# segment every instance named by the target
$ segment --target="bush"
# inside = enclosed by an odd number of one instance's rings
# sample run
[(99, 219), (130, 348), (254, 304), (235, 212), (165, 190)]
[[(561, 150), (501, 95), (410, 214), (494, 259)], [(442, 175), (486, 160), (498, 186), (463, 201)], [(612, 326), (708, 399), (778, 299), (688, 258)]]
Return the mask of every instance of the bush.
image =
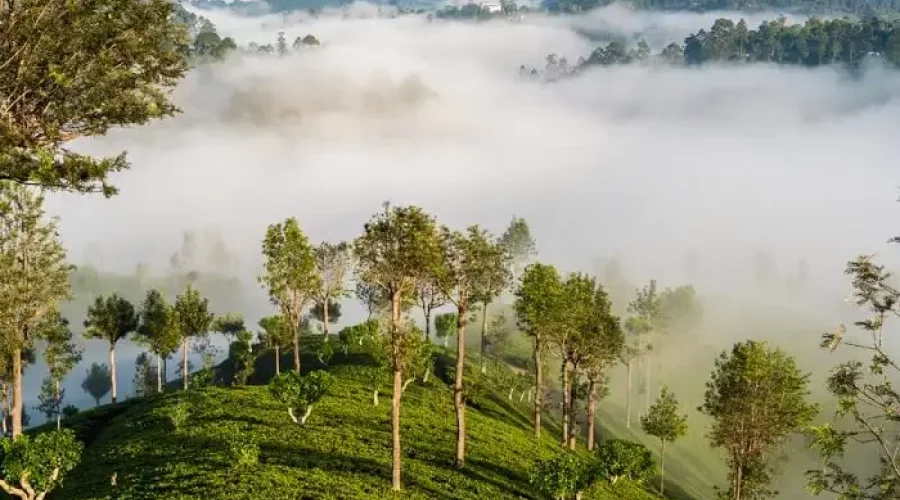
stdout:
[(597, 467), (590, 459), (571, 452), (563, 452), (549, 459), (537, 461), (530, 477), (530, 483), (539, 493), (552, 500), (567, 500), (579, 498), (581, 493), (595, 482)]
[(260, 449), (254, 435), (247, 430), (236, 425), (228, 429), (229, 434), (225, 437), (232, 466), (240, 468), (252, 466), (258, 464), (259, 460)]
[[(269, 385), (270, 394), (277, 400), (287, 405), (290, 417), (297, 423), (304, 424), (311, 412), (312, 406), (326, 394), (333, 382), (333, 377), (327, 372), (318, 370), (302, 376), (294, 372), (283, 373), (273, 378)], [(298, 418), (294, 413), (294, 409), (303, 409), (304, 413)]]
[(66, 405), (62, 410), (63, 419), (64, 418), (69, 418), (74, 416), (78, 414), (79, 413), (79, 409), (73, 405)]
[(83, 444), (77, 441), (73, 431), (66, 429), (41, 433), (34, 436), (22, 435), (15, 442), (10, 438), (0, 440), (0, 474), (10, 487), (19, 488), (24, 492), (33, 489), (27, 498), (43, 498), (45, 493), (61, 485), (66, 474), (79, 463), (83, 449)]
[(630, 441), (618, 439), (611, 439), (599, 443), (595, 451), (595, 455), (598, 462), (598, 474), (614, 485), (622, 478), (638, 483), (642, 482), (654, 474), (655, 466), (651, 452), (644, 445)]

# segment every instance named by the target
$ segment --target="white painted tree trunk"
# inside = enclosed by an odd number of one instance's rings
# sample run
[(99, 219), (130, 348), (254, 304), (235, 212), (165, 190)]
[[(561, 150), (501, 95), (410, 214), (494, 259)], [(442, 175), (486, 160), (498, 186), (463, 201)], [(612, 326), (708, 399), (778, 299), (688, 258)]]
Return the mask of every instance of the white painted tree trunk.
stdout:
[(373, 406), (377, 407), (379, 404), (379, 389), (375, 389), (373, 392)]

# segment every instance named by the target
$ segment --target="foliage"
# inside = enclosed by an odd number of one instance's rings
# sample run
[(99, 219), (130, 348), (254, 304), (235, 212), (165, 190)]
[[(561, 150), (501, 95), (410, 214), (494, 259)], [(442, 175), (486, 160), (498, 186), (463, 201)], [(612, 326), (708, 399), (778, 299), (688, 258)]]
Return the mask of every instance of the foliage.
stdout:
[[(209, 300), (201, 295), (189, 282), (186, 286), (184, 292), (176, 297), (173, 307), (174, 320), (177, 329), (180, 334), (183, 347), (182, 373), (183, 381), (183, 388), (188, 389), (187, 346), (190, 338), (205, 338), (214, 319), (214, 315), (209, 310)], [(202, 386), (211, 381), (208, 373), (200, 372), (193, 382)], [(208, 365), (208, 360), (204, 358), (204, 364)]]
[(641, 427), (644, 432), (659, 439), (664, 444), (673, 442), (686, 434), (687, 430), (687, 416), (679, 413), (679, 407), (677, 399), (667, 386), (663, 386), (659, 396), (649, 409), (646, 415), (641, 417)]
[(229, 344), (229, 357), (235, 365), (233, 384), (242, 385), (246, 384), (253, 373), (255, 366), (256, 355), (253, 351), (252, 346), (252, 333), (248, 331), (241, 331), (236, 334), (236, 339)]
[(580, 494), (592, 484), (596, 477), (596, 466), (592, 461), (585, 457), (572, 452), (562, 452), (548, 459), (541, 459), (537, 461), (531, 473), (530, 482), (535, 489), (551, 500), (575, 500), (580, 498)]
[[(892, 274), (874, 262), (871, 256), (861, 256), (847, 263), (846, 274), (852, 278), (853, 302), (866, 311), (866, 317), (854, 324), (867, 335), (859, 340), (848, 334), (845, 325), (823, 336), (822, 347), (831, 351), (842, 348), (863, 352), (870, 356), (870, 362), (866, 365), (857, 360), (847, 361), (834, 368), (827, 380), (828, 390), (837, 397), (836, 420), (851, 423), (851, 428), (829, 424), (811, 427), (812, 446), (822, 457), (822, 468), (807, 471), (810, 491), (817, 495), (823, 492), (835, 493), (841, 500), (871, 499), (878, 500), (896, 498), (900, 491), (900, 461), (898, 457), (897, 408), (900, 403), (900, 397), (894, 388), (893, 381), (900, 370), (886, 345), (884, 333), (889, 320), (897, 317), (900, 312), (900, 292), (891, 285)], [(847, 469), (843, 459), (846, 451), (852, 445), (859, 447), (854, 461), (861, 460), (863, 456), (877, 456), (879, 463), (878, 468), (867, 472), (867, 476), (860, 477)]]
[(750, 340), (735, 344), (731, 350), (722, 352), (717, 360), (710, 380), (707, 384), (704, 403), (698, 410), (714, 419), (708, 435), (711, 445), (726, 449), (729, 469), (730, 491), (722, 493), (729, 498), (761, 498), (775, 493), (767, 490), (772, 476), (767, 460), (789, 435), (802, 429), (809, 424), (818, 411), (817, 406), (808, 402), (808, 375), (799, 370), (793, 358), (780, 349), (773, 349), (764, 342)]
[(241, 332), (247, 331), (246, 329), (243, 316), (235, 313), (229, 313), (225, 315), (216, 317), (209, 326), (209, 331), (221, 333), (227, 337), (235, 337)]
[(338, 346), (336, 346), (334, 342), (322, 341), (315, 347), (315, 353), (318, 360), (326, 367), (337, 352)]
[(278, 347), (283, 348), (289, 346), (292, 339), (290, 330), (285, 326), (283, 317), (279, 315), (274, 315), (261, 318), (258, 322), (259, 327), (263, 330), (260, 333), (260, 339), (263, 344), (270, 348)]
[(61, 382), (70, 371), (81, 361), (83, 349), (74, 343), (72, 334), (67, 321), (58, 311), (54, 311), (41, 326), (40, 338), (47, 343), (43, 353), (44, 359), (49, 371), (50, 378), (56, 382)]
[(59, 389), (59, 393), (57, 393), (57, 387), (55, 381), (50, 377), (45, 377), (42, 382), (41, 387), (41, 391), (38, 396), (38, 404), (34, 408), (45, 416), (46, 420), (54, 420), (56, 416), (61, 414), (62, 408), (61, 404), (64, 393), (64, 389)]
[(355, 288), (355, 294), (357, 298), (366, 308), (369, 319), (384, 310), (390, 306), (390, 297), (387, 296), (383, 289), (376, 285), (367, 283), (363, 281), (357, 281)]
[(325, 396), (333, 383), (333, 378), (328, 372), (317, 370), (305, 375), (300, 375), (295, 372), (284, 373), (273, 378), (269, 384), (269, 390), (272, 397), (288, 406), (288, 413), (296, 423), (298, 419), (293, 412), (293, 408), (303, 409), (306, 413), (299, 419), (301, 424), (305, 424), (312, 406)]
[(99, 405), (100, 400), (110, 392), (112, 386), (109, 365), (102, 363), (93, 363), (87, 370), (86, 376), (80, 387), (95, 399), (95, 404)]
[(279, 308), (295, 344), (295, 370), (300, 371), (299, 361), (298, 342), (304, 309), (322, 287), (322, 281), (316, 270), (316, 255), (306, 236), (302, 231), (296, 219), (288, 218), (282, 223), (271, 224), (268, 228), (262, 246), (264, 261), (264, 272), (259, 278), (259, 282), (268, 289), (270, 301)]
[(656, 471), (651, 452), (644, 446), (635, 442), (618, 439), (610, 439), (599, 442), (595, 451), (595, 455), (598, 465), (598, 474), (614, 485), (622, 478), (636, 483), (642, 483)]
[(49, 491), (62, 485), (65, 477), (79, 462), (84, 446), (76, 440), (73, 432), (68, 429), (41, 433), (34, 437), (24, 435), (15, 440), (7, 438), (0, 441), (0, 488), (10, 494), (25, 500), (42, 499)]
[[(176, 351), (181, 341), (181, 335), (180, 326), (173, 307), (168, 305), (159, 290), (151, 289), (146, 294), (141, 307), (139, 324), (135, 341), (146, 346), (159, 358), (166, 358)], [(160, 390), (161, 380), (157, 380), (157, 389)]]
[(133, 382), (136, 397), (145, 397), (151, 395), (156, 392), (157, 382), (154, 363), (146, 352), (143, 352), (137, 356), (135, 363), (135, 372)]
[(62, 408), (62, 417), (66, 419), (73, 417), (79, 413), (79, 409), (73, 405), (68, 405)]
[(0, 115), (0, 179), (80, 192), (101, 192), (108, 197), (117, 191), (107, 180), (108, 174), (128, 168), (125, 154), (104, 158), (87, 156), (65, 146), (67, 142), (79, 137), (105, 135), (110, 128), (141, 124), (175, 114), (178, 110), (170, 100), (169, 92), (185, 74), (186, 32), (172, 22), (173, 3), (167, 0), (97, 0), (90, 2), (53, 2), (25, 0), (0, 3), (0, 98), (5, 104)]
[(314, 293), (314, 298), (317, 306), (321, 309), (321, 314), (315, 318), (322, 322), (327, 334), (329, 323), (336, 323), (340, 316), (339, 305), (336, 309), (337, 314), (331, 317), (332, 304), (347, 296), (345, 285), (351, 262), (351, 253), (348, 244), (344, 242), (333, 244), (323, 241), (315, 250), (315, 270), (319, 278), (319, 287)]
[(226, 440), (231, 457), (232, 462), (234, 467), (244, 469), (257, 465), (259, 462), (260, 449), (256, 435), (238, 425), (227, 426), (228, 435)]
[(457, 313), (453, 312), (448, 312), (436, 315), (434, 319), (435, 326), (436, 338), (443, 339), (456, 335)]
[(538, 263), (526, 267), (519, 286), (515, 291), (516, 299), (514, 303), (519, 328), (527, 335), (538, 338), (551, 332), (558, 325), (560, 318), (559, 302), (563, 292), (562, 281), (555, 267)]
[(378, 320), (368, 320), (361, 323), (343, 328), (339, 333), (339, 340), (345, 348), (347, 352), (358, 349), (361, 346), (367, 345), (367, 341), (379, 337), (379, 332), (380, 328)]
[(659, 314), (663, 322), (665, 331), (673, 333), (689, 333), (698, 326), (702, 319), (703, 313), (703, 308), (693, 287), (688, 284), (671, 289), (667, 288), (658, 296)]
[(508, 227), (500, 238), (500, 243), (509, 257), (511, 266), (512, 284), (516, 281), (530, 260), (537, 256), (537, 252), (535, 242), (532, 236), (527, 222), (524, 218), (513, 216)]
[(129, 301), (115, 293), (107, 297), (98, 296), (92, 306), (88, 308), (87, 315), (84, 325), (86, 329), (84, 334), (85, 338), (105, 340), (112, 346), (136, 330), (139, 323), (139, 318), (134, 307)]

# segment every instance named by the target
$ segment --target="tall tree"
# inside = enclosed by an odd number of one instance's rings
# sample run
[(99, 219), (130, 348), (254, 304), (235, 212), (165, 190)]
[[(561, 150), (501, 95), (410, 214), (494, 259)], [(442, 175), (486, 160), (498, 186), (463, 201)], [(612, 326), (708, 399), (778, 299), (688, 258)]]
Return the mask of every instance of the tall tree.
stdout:
[(535, 370), (534, 428), (536, 437), (541, 437), (541, 415), (543, 396), (543, 352), (547, 338), (553, 328), (557, 327), (559, 315), (559, 304), (562, 293), (562, 283), (556, 268), (550, 265), (535, 263), (526, 268), (515, 293), (516, 297), (514, 305), (519, 326), (533, 341), (533, 355)]
[(214, 319), (214, 314), (209, 311), (209, 300), (201, 295), (189, 282), (183, 293), (177, 296), (173, 308), (174, 320), (177, 326), (182, 346), (182, 365), (183, 389), (189, 389), (189, 371), (188, 367), (189, 349), (189, 342), (191, 338), (201, 338), (206, 336)]
[(80, 192), (101, 192), (108, 196), (117, 192), (107, 179), (108, 174), (126, 169), (128, 165), (125, 154), (104, 158), (88, 156), (67, 147), (67, 142), (79, 137), (104, 135), (110, 128), (141, 124), (175, 114), (178, 110), (171, 101), (169, 93), (186, 72), (187, 32), (173, 21), (174, 4), (167, 0), (98, 0), (90, 2), (22, 1), (2, 0), (0, 4), (0, 101), (5, 102), (0, 111), (0, 179)]
[(649, 409), (651, 398), (652, 350), (653, 350), (652, 338), (664, 321), (660, 303), (656, 280), (652, 280), (641, 289), (636, 291), (636, 296), (628, 307), (628, 312), (633, 315), (625, 324), (631, 333), (637, 335), (639, 360), (643, 362), (646, 370), (644, 379), (645, 403), (644, 410)]
[(391, 311), (389, 334), (391, 349), (390, 363), (393, 373), (392, 416), (392, 485), (394, 491), (399, 491), (401, 486), (400, 409), (405, 352), (403, 348), (407, 335), (415, 334), (415, 329), (404, 328), (401, 317), (404, 298), (413, 295), (416, 282), (426, 277), (439, 253), (434, 219), (417, 207), (397, 207), (385, 202), (383, 212), (375, 215), (364, 226), (363, 234), (355, 240), (353, 246), (357, 263), (357, 271), (359, 280), (379, 289), (386, 296), (390, 297)]
[(92, 397), (95, 401), (95, 405), (99, 406), (101, 399), (110, 392), (111, 386), (111, 373), (108, 365), (104, 363), (92, 363), (86, 374), (85, 378), (81, 385), (82, 389)]
[(669, 390), (667, 386), (663, 386), (660, 395), (641, 420), (642, 429), (646, 434), (660, 439), (660, 483), (659, 488), (660, 496), (664, 495), (665, 465), (665, 448), (667, 443), (672, 443), (686, 434), (687, 430), (687, 416), (679, 413), (679, 404), (674, 394)]
[(529, 226), (527, 222), (524, 218), (513, 216), (513, 217), (508, 227), (500, 238), (500, 243), (505, 249), (510, 258), (509, 263), (512, 277), (510, 284), (517, 283), (524, 269), (537, 254), (535, 242), (531, 234)]
[[(612, 305), (608, 295), (603, 287), (598, 285), (595, 289), (589, 318), (577, 340), (573, 353), (577, 355), (576, 364), (581, 366), (588, 381), (588, 427), (587, 448), (593, 451), (596, 421), (596, 407), (598, 396), (605, 395), (608, 389), (606, 383), (608, 368), (620, 359), (625, 348), (625, 338), (618, 317), (612, 313)], [(570, 439), (570, 446), (574, 445), (574, 439)]]
[(292, 342), (292, 337), (290, 329), (286, 327), (283, 316), (278, 315), (274, 315), (261, 318), (258, 322), (259, 327), (263, 330), (260, 334), (260, 338), (263, 344), (274, 351), (275, 365), (275, 371), (276, 375), (281, 374), (280, 365), (281, 349), (287, 347)]
[(482, 374), (486, 372), (485, 357), (485, 350), (488, 344), (488, 334), (487, 327), (488, 309), (491, 303), (499, 297), (503, 291), (507, 289), (512, 281), (512, 273), (510, 269), (512, 261), (512, 257), (507, 248), (500, 240), (490, 240), (490, 246), (486, 246), (484, 253), (481, 257), (483, 269), (478, 280), (477, 289), (473, 296), (473, 300), (481, 305), (482, 317), (480, 351), (480, 365)]
[(271, 224), (268, 228), (262, 246), (264, 261), (264, 273), (259, 278), (260, 283), (268, 289), (270, 301), (279, 308), (293, 339), (294, 369), (300, 374), (300, 328), (305, 309), (322, 286), (322, 282), (316, 271), (316, 254), (295, 218), (288, 218), (282, 223)]
[[(32, 346), (35, 333), (48, 315), (57, 310), (60, 302), (69, 297), (69, 277), (72, 269), (66, 262), (66, 252), (59, 239), (55, 220), (46, 218), (43, 207), (44, 198), (40, 192), (26, 186), (0, 181), (0, 284), (0, 328), (1, 342), (11, 359), (12, 385), (12, 434), (15, 439), (22, 433), (22, 352)], [(5, 138), (5, 134), (0, 133), (0, 145)], [(6, 29), (6, 25), (0, 24), (0, 30)], [(0, 158), (5, 153), (0, 146)]]
[(708, 435), (712, 445), (726, 450), (729, 470), (730, 490), (728, 497), (733, 500), (762, 498), (773, 494), (768, 488), (773, 473), (767, 460), (789, 435), (806, 427), (818, 411), (817, 406), (808, 402), (808, 375), (800, 371), (793, 358), (780, 349), (773, 349), (764, 342), (750, 340), (735, 344), (731, 350), (722, 352), (717, 360), (710, 380), (707, 384), (704, 403), (698, 410), (714, 419)]
[(440, 256), (432, 264), (433, 279), (447, 298), (457, 309), (457, 355), (454, 391), (454, 403), (457, 414), (457, 444), (455, 462), (456, 467), (461, 468), (465, 461), (465, 444), (466, 440), (464, 382), (465, 355), (466, 351), (465, 330), (471, 305), (480, 301), (486, 302), (495, 296), (494, 290), (498, 287), (497, 283), (505, 279), (505, 250), (494, 242), (490, 234), (478, 226), (470, 226), (465, 234), (443, 227), (440, 237)]
[(330, 319), (329, 315), (330, 305), (349, 295), (345, 288), (351, 261), (351, 252), (346, 242), (341, 242), (337, 244), (322, 242), (315, 250), (315, 270), (319, 278), (319, 287), (314, 293), (314, 299), (318, 306), (322, 308), (322, 321), (324, 333), (324, 340), (328, 341)]
[(140, 314), (140, 323), (137, 330), (136, 341), (147, 346), (156, 357), (156, 392), (161, 393), (163, 389), (163, 381), (162, 360), (167, 358), (177, 350), (182, 340), (180, 330), (175, 317), (174, 310), (166, 302), (159, 290), (149, 290), (146, 295), (142, 304)]
[(111, 403), (117, 402), (116, 360), (115, 349), (117, 343), (136, 331), (139, 323), (139, 318), (133, 305), (127, 300), (114, 293), (108, 297), (98, 296), (93, 305), (88, 307), (87, 316), (84, 325), (86, 329), (84, 333), (85, 338), (104, 340), (109, 343), (109, 356), (111, 371)]
[(40, 331), (40, 337), (47, 343), (43, 356), (49, 372), (48, 382), (52, 388), (52, 405), (46, 406), (55, 410), (49, 415), (48, 419), (55, 416), (58, 430), (60, 428), (63, 391), (61, 387), (62, 381), (81, 360), (83, 350), (74, 343), (73, 336), (66, 319), (58, 312), (54, 312), (47, 319)]
[(431, 331), (432, 315), (434, 310), (446, 305), (447, 299), (435, 282), (430, 278), (418, 280), (415, 293), (416, 301), (422, 310), (425, 324), (425, 339), (431, 341)]

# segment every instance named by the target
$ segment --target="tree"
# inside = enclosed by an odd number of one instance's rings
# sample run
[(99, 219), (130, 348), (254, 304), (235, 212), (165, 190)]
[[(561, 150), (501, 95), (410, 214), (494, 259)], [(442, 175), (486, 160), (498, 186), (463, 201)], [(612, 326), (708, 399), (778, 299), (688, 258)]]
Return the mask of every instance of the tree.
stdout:
[[(577, 337), (576, 347), (573, 351), (576, 367), (580, 365), (588, 381), (588, 425), (587, 448), (593, 451), (596, 422), (596, 405), (599, 397), (603, 397), (608, 390), (606, 384), (608, 368), (620, 359), (625, 349), (625, 338), (618, 317), (612, 313), (612, 305), (608, 295), (602, 286), (596, 286), (594, 293), (591, 310), (588, 321), (584, 325), (582, 334)], [(570, 446), (574, 445), (574, 440), (570, 438)]]
[(642, 428), (645, 433), (660, 439), (660, 495), (664, 496), (665, 462), (665, 448), (667, 443), (672, 443), (686, 434), (687, 430), (687, 415), (679, 413), (679, 404), (674, 394), (670, 392), (667, 386), (663, 386), (660, 395), (641, 421)]
[(383, 212), (375, 215), (364, 226), (363, 234), (355, 240), (353, 246), (357, 262), (357, 271), (359, 280), (379, 289), (384, 296), (390, 297), (391, 313), (388, 333), (391, 347), (390, 365), (393, 372), (392, 416), (392, 486), (394, 491), (401, 490), (400, 406), (402, 391), (403, 370), (409, 353), (403, 349), (409, 335), (414, 334), (415, 330), (404, 326), (401, 320), (402, 307), (405, 299), (413, 294), (415, 285), (420, 279), (426, 279), (439, 253), (434, 219), (417, 207), (395, 207), (385, 202)]
[(502, 242), (491, 239), (483, 249), (483, 253), (480, 257), (482, 269), (473, 296), (473, 302), (481, 304), (482, 322), (481, 328), (480, 357), (481, 372), (486, 373), (485, 353), (488, 343), (487, 318), (489, 305), (500, 296), (503, 291), (509, 287), (512, 279), (512, 274), (510, 270), (512, 259), (506, 247)]
[(386, 309), (390, 304), (390, 300), (385, 294), (381, 288), (359, 281), (355, 285), (355, 295), (365, 306), (368, 314), (367, 319), (372, 319), (373, 315), (377, 314)]
[(772, 473), (767, 461), (772, 452), (778, 448), (790, 434), (798, 431), (808, 425), (817, 412), (817, 405), (807, 403), (809, 375), (800, 372), (793, 358), (781, 350), (770, 348), (767, 343), (751, 340), (735, 344), (731, 350), (722, 352), (717, 360), (710, 380), (707, 384), (704, 403), (698, 410), (714, 419), (708, 435), (712, 445), (726, 449), (729, 469), (730, 491), (722, 493), (724, 497), (736, 500), (765, 497), (773, 493), (768, 488)]
[(276, 48), (279, 55), (282, 56), (286, 55), (287, 51), (287, 42), (284, 31), (279, 31), (277, 35)]
[(236, 336), (235, 340), (229, 344), (229, 359), (233, 362), (234, 378), (233, 383), (240, 385), (245, 385), (253, 373), (255, 366), (256, 355), (253, 353), (252, 344), (252, 333), (248, 331), (241, 331)]
[[(838, 398), (835, 420), (851, 426), (836, 427), (829, 423), (811, 427), (812, 445), (822, 457), (822, 468), (806, 472), (810, 489), (815, 495), (824, 492), (834, 493), (841, 499), (861, 499), (884, 500), (896, 498), (900, 487), (900, 455), (897, 451), (896, 409), (900, 403), (900, 397), (894, 388), (893, 381), (900, 370), (888, 346), (884, 335), (890, 320), (900, 315), (900, 292), (892, 285), (893, 275), (869, 256), (860, 256), (847, 263), (846, 274), (851, 277), (854, 303), (865, 310), (866, 317), (855, 324), (866, 336), (856, 336), (842, 324), (836, 331), (823, 335), (822, 347), (831, 351), (841, 348), (867, 353), (871, 358), (870, 363), (864, 364), (858, 360), (847, 361), (836, 366), (827, 379), (828, 390)], [(879, 466), (870, 468), (867, 476), (861, 477), (846, 470), (841, 462), (847, 449), (855, 446), (853, 461), (860, 461), (867, 457), (877, 457)]]
[(525, 268), (520, 284), (515, 293), (516, 297), (514, 307), (520, 329), (533, 339), (533, 356), (535, 368), (535, 380), (536, 388), (534, 406), (534, 426), (536, 438), (541, 436), (541, 416), (543, 385), (542, 357), (547, 337), (558, 324), (560, 298), (562, 294), (562, 282), (554, 266), (536, 263)]
[(111, 386), (111, 379), (109, 366), (103, 363), (92, 363), (91, 367), (87, 370), (86, 376), (81, 385), (82, 389), (94, 398), (96, 407), (100, 405), (100, 400), (110, 392)]
[(156, 379), (154, 372), (155, 370), (151, 359), (147, 352), (141, 352), (137, 357), (135, 361), (135, 373), (133, 379), (133, 384), (136, 396), (141, 397), (148, 396), (157, 390)]
[(436, 337), (442, 340), (444, 347), (447, 347), (448, 342), (448, 338), (455, 334), (457, 322), (457, 314), (453, 312), (449, 312), (436, 315), (434, 320), (436, 333)]
[(290, 330), (286, 327), (283, 316), (278, 315), (261, 318), (258, 322), (259, 327), (263, 330), (260, 334), (261, 342), (267, 347), (274, 351), (275, 361), (275, 371), (276, 375), (280, 374), (280, 349), (289, 346), (292, 338)]
[(49, 376), (41, 387), (44, 398), (41, 402), (42, 411), (49, 419), (56, 417), (58, 430), (60, 427), (62, 401), (64, 393), (61, 384), (66, 375), (81, 361), (83, 350), (73, 342), (72, 333), (68, 325), (68, 321), (55, 311), (48, 317), (41, 330), (40, 337), (47, 343), (43, 356), (49, 372)]
[(17, 440), (7, 439), (0, 440), (0, 488), (9, 495), (25, 500), (43, 500), (51, 490), (62, 485), (66, 475), (79, 463), (83, 449), (83, 444), (77, 441), (73, 431), (66, 429), (37, 434), (36, 436), (23, 436)]
[[(0, 1), (0, 95), (6, 103), (0, 118), (0, 179), (58, 189), (86, 192), (101, 192), (110, 197), (117, 190), (106, 181), (108, 174), (126, 169), (128, 165), (124, 154), (109, 158), (97, 158), (77, 153), (66, 147), (67, 142), (79, 137), (104, 135), (109, 129), (120, 126), (137, 125), (175, 114), (178, 110), (170, 101), (169, 92), (186, 72), (187, 37), (184, 28), (172, 22), (173, 4), (166, 0), (100, 0), (88, 3)], [(41, 25), (40, 36), (32, 28)]]
[[(328, 321), (329, 325), (334, 324), (339, 322), (342, 315), (342, 307), (340, 302), (330, 301), (327, 306), (328, 312)], [(324, 325), (325, 323), (325, 303), (316, 302), (310, 309), (306, 319), (313, 319)], [(329, 338), (325, 333), (325, 329), (323, 325), (323, 339), (326, 343)]]
[(227, 315), (215, 317), (209, 327), (210, 332), (219, 332), (227, 338), (234, 338), (241, 332), (246, 331), (244, 319), (242, 315), (234, 313), (225, 314)]
[(501, 246), (495, 243), (489, 233), (477, 226), (470, 226), (465, 234), (443, 227), (439, 238), (440, 256), (431, 264), (434, 281), (448, 300), (457, 307), (457, 345), (456, 378), (454, 386), (454, 402), (457, 414), (457, 444), (455, 464), (459, 469), (464, 465), (466, 436), (464, 392), (463, 384), (465, 363), (465, 330), (471, 304), (490, 302), (499, 293), (506, 281), (505, 252)]
[(270, 301), (279, 308), (293, 339), (294, 369), (299, 374), (301, 369), (299, 352), (300, 346), (299, 340), (301, 323), (306, 306), (322, 288), (322, 282), (316, 271), (316, 254), (295, 218), (288, 218), (282, 223), (269, 225), (262, 247), (264, 262), (264, 273), (259, 278), (260, 283), (268, 288)]
[(167, 358), (176, 351), (181, 341), (181, 334), (173, 308), (168, 305), (159, 290), (149, 290), (146, 295), (141, 307), (140, 316), (140, 323), (137, 330), (136, 341), (147, 346), (156, 357), (156, 392), (161, 393), (163, 389), (162, 360)]
[[(15, 439), (22, 433), (22, 353), (31, 347), (36, 333), (49, 315), (58, 310), (59, 302), (69, 297), (69, 277), (72, 269), (66, 262), (66, 252), (59, 239), (55, 220), (45, 218), (43, 206), (44, 198), (40, 192), (26, 186), (0, 182), (0, 281), (4, 286), (0, 287), (0, 343), (11, 359), (10, 370), (12, 374), (12, 434)], [(0, 145), (7, 139), (5, 133), (0, 133)], [(0, 146), (0, 156), (6, 154), (5, 147)], [(6, 24), (0, 23), (0, 31), (7, 30)], [(0, 16), (9, 13), (0, 9)], [(0, 41), (1, 48), (7, 41)], [(0, 166), (0, 173), (6, 167)]]
[(191, 338), (201, 338), (206, 336), (215, 317), (209, 310), (209, 302), (207, 298), (201, 296), (199, 292), (188, 282), (184, 292), (176, 297), (173, 308), (174, 320), (180, 335), (183, 352), (182, 367), (183, 389), (187, 390), (189, 386), (189, 371), (188, 367), (189, 349), (189, 342)]
[(644, 382), (645, 400), (645, 410), (649, 409), (651, 399), (652, 343), (651, 338), (664, 322), (659, 296), (657, 292), (657, 280), (652, 280), (641, 289), (636, 291), (636, 298), (628, 305), (628, 312), (633, 315), (626, 323), (626, 328), (633, 334), (637, 336), (638, 361), (643, 361), (646, 369)]
[(434, 310), (446, 305), (447, 299), (435, 282), (431, 279), (422, 279), (417, 283), (415, 294), (417, 303), (421, 308), (423, 313), (425, 326), (425, 337), (429, 342), (431, 338), (431, 329), (432, 315)]
[[(306, 375), (300, 375), (295, 372), (289, 372), (276, 376), (269, 384), (269, 391), (275, 399), (287, 405), (287, 411), (291, 419), (296, 423), (304, 425), (312, 411), (313, 405), (317, 402), (326, 394), (333, 383), (333, 378), (327, 371), (315, 370)], [(298, 418), (294, 413), (294, 409), (303, 409), (303, 414)]]
[(341, 242), (337, 244), (322, 242), (315, 250), (315, 270), (318, 275), (320, 287), (313, 293), (316, 305), (322, 309), (321, 320), (324, 330), (324, 340), (328, 341), (330, 319), (329, 314), (330, 305), (347, 296), (348, 292), (345, 288), (347, 277), (351, 262), (351, 252), (346, 242)]
[(554, 500), (580, 500), (584, 491), (588, 489), (596, 480), (596, 465), (591, 460), (571, 452), (562, 452), (548, 459), (538, 460), (530, 476), (530, 483), (547, 498)]
[(535, 242), (532, 236), (527, 222), (524, 218), (513, 216), (509, 226), (500, 238), (500, 243), (506, 251), (510, 259), (509, 263), (510, 267), (511, 277), (510, 284), (517, 282), (520, 277), (523, 270), (537, 254)]
[(115, 347), (117, 342), (125, 338), (136, 330), (139, 324), (139, 318), (134, 307), (130, 302), (114, 293), (108, 297), (98, 296), (93, 305), (88, 308), (87, 315), (84, 325), (86, 329), (84, 333), (85, 338), (105, 340), (109, 343), (109, 356), (111, 371), (111, 402), (115, 403), (117, 399), (116, 366)]
[(624, 479), (637, 483), (641, 483), (653, 474), (655, 468), (650, 451), (644, 446), (638, 443), (619, 439), (611, 439), (599, 442), (594, 454), (599, 467), (598, 473), (609, 481), (610, 485), (615, 485), (619, 480)]
[[(14, 412), (12, 398), (14, 390), (13, 355), (9, 350), (0, 350), (0, 411), (1, 409), (4, 417), (0, 421), (0, 430), (2, 430), (2, 435), (5, 435), (11, 430)], [(23, 371), (36, 360), (35, 350), (33, 346), (21, 351), (21, 366)], [(22, 420), (23, 426), (27, 426), (27, 416), (23, 410), (22, 415)], [(1, 344), (0, 347), (6, 347)]]

